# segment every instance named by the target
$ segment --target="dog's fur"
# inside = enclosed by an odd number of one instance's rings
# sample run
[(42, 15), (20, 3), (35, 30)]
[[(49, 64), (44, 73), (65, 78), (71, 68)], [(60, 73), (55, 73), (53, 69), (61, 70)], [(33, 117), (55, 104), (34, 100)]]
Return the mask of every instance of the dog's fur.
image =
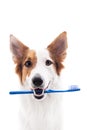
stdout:
[(37, 51), (31, 49), (25, 45), (15, 37), (12, 35), (10, 35), (10, 48), (13, 55), (13, 61), (15, 62), (16, 66), (16, 72), (18, 75), (20, 79), (23, 89), (27, 90), (31, 90), (31, 88), (34, 92), (34, 94), (30, 95), (22, 95), (21, 119), (22, 121), (21, 126), (21, 130), (61, 130), (61, 94), (44, 94), (44, 90), (49, 89), (59, 89), (61, 88), (60, 81), (60, 74), (63, 67), (64, 67), (62, 63), (66, 56), (67, 43), (67, 39), (66, 32), (62, 32), (47, 48), (37, 52)]

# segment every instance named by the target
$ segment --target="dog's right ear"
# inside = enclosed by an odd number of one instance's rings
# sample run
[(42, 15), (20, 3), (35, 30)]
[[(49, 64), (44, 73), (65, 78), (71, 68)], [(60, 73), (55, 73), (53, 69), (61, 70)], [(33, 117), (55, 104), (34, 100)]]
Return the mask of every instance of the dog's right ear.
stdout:
[(62, 32), (48, 47), (47, 48), (50, 53), (51, 58), (53, 59), (55, 64), (58, 75), (59, 75), (62, 68), (64, 67), (62, 63), (66, 57), (66, 53), (67, 55), (66, 51), (68, 47), (67, 42), (67, 33), (66, 32)]
[(13, 61), (16, 63), (20, 63), (18, 62), (22, 61), (23, 57), (29, 48), (26, 46), (14, 36), (12, 35), (10, 35), (10, 49), (13, 55)]

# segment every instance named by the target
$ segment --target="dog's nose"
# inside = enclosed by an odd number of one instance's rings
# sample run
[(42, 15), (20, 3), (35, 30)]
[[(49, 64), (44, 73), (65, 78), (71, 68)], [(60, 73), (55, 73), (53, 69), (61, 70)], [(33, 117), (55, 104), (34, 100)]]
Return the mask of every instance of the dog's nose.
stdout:
[(38, 87), (42, 85), (43, 83), (43, 79), (42, 81), (41, 77), (34, 77), (32, 80), (33, 85), (36, 87)]

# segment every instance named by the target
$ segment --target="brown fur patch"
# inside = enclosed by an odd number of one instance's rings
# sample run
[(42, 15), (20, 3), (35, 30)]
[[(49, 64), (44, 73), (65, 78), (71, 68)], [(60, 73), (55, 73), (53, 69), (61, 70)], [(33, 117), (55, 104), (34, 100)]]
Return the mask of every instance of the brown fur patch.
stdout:
[[(25, 80), (27, 75), (28, 76), (29, 76), (33, 68), (35, 67), (37, 60), (35, 51), (31, 50), (29, 50), (24, 59), (22, 65), (23, 66), (22, 69), (22, 84)], [(30, 61), (31, 62), (31, 66), (30, 67), (26, 67), (25, 64), (26, 61)]]
[[(23, 84), (26, 78), (26, 76), (29, 76), (33, 68), (35, 67), (37, 60), (36, 56), (35, 51), (32, 50), (28, 50), (27, 53), (25, 53), (21, 62), (16, 62), (16, 72), (19, 76), (21, 83)], [(32, 65), (30, 67), (26, 67), (25, 64), (26, 61), (31, 61)]]

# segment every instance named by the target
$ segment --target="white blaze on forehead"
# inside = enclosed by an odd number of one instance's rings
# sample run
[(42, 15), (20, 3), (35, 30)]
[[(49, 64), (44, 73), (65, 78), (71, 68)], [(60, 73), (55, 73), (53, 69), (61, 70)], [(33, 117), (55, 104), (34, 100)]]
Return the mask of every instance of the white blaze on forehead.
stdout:
[(40, 62), (41, 62), (41, 64), (47, 60), (49, 59), (49, 60), (53, 61), (50, 56), (49, 53), (50, 52), (46, 49), (42, 49), (44, 50), (40, 50), (36, 51), (37, 63)]

